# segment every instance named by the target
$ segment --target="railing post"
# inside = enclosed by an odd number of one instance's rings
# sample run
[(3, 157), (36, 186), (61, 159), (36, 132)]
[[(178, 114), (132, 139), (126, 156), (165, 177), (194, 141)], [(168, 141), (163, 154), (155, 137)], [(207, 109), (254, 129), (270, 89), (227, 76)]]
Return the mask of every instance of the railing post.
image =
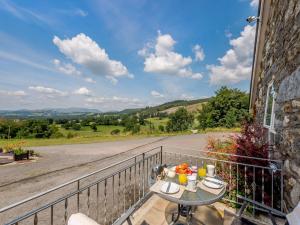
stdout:
[(162, 166), (163, 163), (163, 146), (160, 146), (160, 162)]
[(143, 153), (142, 156), (142, 160), (143, 164), (142, 164), (143, 178), (143, 198), (145, 195), (145, 153)]
[(77, 212), (79, 212), (80, 204), (80, 196), (78, 195), (80, 195), (79, 191), (80, 187), (80, 180), (78, 180), (77, 183), (77, 192), (78, 190), (77, 195)]
[(133, 189), (134, 193), (134, 203), (136, 200), (136, 178), (137, 174), (136, 169), (137, 162), (137, 158), (135, 156), (134, 161), (134, 191)]

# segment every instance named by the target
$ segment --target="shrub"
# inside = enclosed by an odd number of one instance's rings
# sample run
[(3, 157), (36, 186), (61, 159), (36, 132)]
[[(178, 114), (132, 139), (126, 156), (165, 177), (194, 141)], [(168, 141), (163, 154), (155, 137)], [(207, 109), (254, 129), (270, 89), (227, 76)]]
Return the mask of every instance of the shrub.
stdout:
[(67, 137), (69, 139), (70, 139), (75, 137), (75, 134), (71, 132), (68, 132)]
[(124, 122), (125, 129), (124, 130), (125, 132), (130, 131), (131, 131), (132, 134), (135, 134), (140, 132), (140, 124), (138, 122), (137, 117), (133, 116), (135, 117), (126, 118), (126, 120)]
[[(273, 184), (274, 191), (275, 190), (280, 188), (280, 182), (277, 181), (281, 177), (275, 172), (273, 173), (274, 179), (272, 185), (272, 176), (269, 169), (264, 169), (264, 173), (262, 168), (269, 167), (269, 161), (265, 160), (259, 160), (254, 158), (268, 159), (268, 148), (269, 144), (266, 140), (266, 130), (257, 123), (247, 122), (243, 124), (241, 134), (237, 135), (233, 135), (224, 140), (210, 138), (208, 141), (208, 150), (220, 153), (227, 153), (236, 155), (238, 156), (208, 153), (208, 155), (218, 159), (233, 162), (230, 168), (228, 163), (217, 163), (217, 167), (218, 175), (222, 177), (224, 180), (229, 181), (231, 176), (231, 182), (229, 182), (229, 188), (232, 199), (235, 199), (235, 193), (239, 190), (239, 195), (248, 196), (252, 199), (254, 193), (253, 190), (252, 184), (255, 183), (255, 197), (256, 201), (263, 201), (266, 205), (271, 205), (271, 188)], [(276, 195), (274, 197), (274, 205), (278, 203)], [(235, 162), (239, 163), (239, 167), (234, 166)], [(262, 182), (264, 182), (264, 187), (262, 187)], [(245, 157), (237, 157), (239, 156), (247, 156)], [(249, 165), (245, 167), (243, 164)], [(262, 195), (263, 191), (265, 195)]]
[(95, 132), (97, 132), (97, 125), (94, 123), (90, 125), (91, 129)]
[(58, 131), (56, 132), (53, 134), (52, 134), (50, 138), (60, 138), (64, 137), (63, 133), (62, 133)]
[(77, 123), (73, 123), (72, 125), (72, 129), (75, 130), (80, 130), (81, 129), (81, 125)]
[(163, 125), (159, 125), (158, 128), (161, 132), (164, 132), (165, 131), (165, 127)]
[(16, 148), (18, 149), (14, 149), (13, 151), (15, 155), (20, 155), (25, 154), (29, 151), (25, 150), (21, 149), (23, 148)]
[(120, 130), (119, 129), (115, 129), (111, 131), (111, 135), (116, 135), (120, 134)]

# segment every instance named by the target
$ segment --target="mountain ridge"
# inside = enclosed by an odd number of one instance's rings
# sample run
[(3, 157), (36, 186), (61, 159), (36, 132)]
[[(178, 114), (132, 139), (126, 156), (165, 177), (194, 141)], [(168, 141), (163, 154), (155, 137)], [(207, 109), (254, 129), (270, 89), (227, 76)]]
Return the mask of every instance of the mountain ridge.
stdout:
[(150, 113), (162, 112), (168, 109), (176, 107), (184, 107), (190, 105), (207, 102), (211, 98), (203, 98), (205, 99), (187, 100), (177, 100), (164, 103), (159, 105), (153, 106), (149, 106), (142, 108), (130, 108), (118, 111), (104, 112), (97, 109), (81, 108), (76, 107), (60, 108), (52, 108), (36, 109), (30, 110), (31, 109), (8, 110), (0, 110), (0, 117), (9, 118), (44, 118), (74, 116), (81, 116), (97, 114), (134, 114), (141, 113), (139, 114), (147, 113), (152, 114)]

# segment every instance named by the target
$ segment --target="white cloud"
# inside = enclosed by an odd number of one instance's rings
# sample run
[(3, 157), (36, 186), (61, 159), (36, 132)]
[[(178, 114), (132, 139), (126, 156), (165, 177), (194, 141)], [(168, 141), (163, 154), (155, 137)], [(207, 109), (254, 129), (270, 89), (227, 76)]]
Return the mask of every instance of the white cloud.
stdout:
[(66, 57), (71, 59), (75, 63), (76, 63), (85, 67), (89, 70), (95, 75), (103, 76), (115, 83), (119, 77), (128, 77), (132, 79), (133, 75), (129, 73), (126, 67), (119, 61), (114, 60), (110, 59), (104, 48), (102, 48), (94, 41), (89, 37), (82, 33), (70, 39), (66, 39), (62, 40), (54, 35), (53, 42)]
[(29, 86), (28, 89), (34, 91), (38, 92), (42, 94), (46, 94), (48, 97), (61, 96), (66, 96), (67, 94), (67, 92), (64, 92), (53, 88), (41, 86)]
[(110, 97), (103, 97), (91, 96), (93, 97), (86, 98), (85, 101), (88, 107), (95, 107), (100, 106), (101, 108), (101, 110), (121, 110), (126, 108), (137, 107), (143, 107), (144, 105), (139, 99), (135, 98), (120, 97), (116, 96)]
[(86, 101), (90, 103), (104, 103), (108, 102), (121, 103), (140, 103), (140, 100), (136, 98), (130, 99), (132, 98), (120, 97), (116, 96), (110, 97), (98, 97), (94, 96), (94, 97), (87, 98)]
[(247, 25), (241, 33), (240, 37), (230, 40), (231, 49), (229, 49), (223, 57), (218, 59), (220, 61), (219, 65), (208, 65), (207, 68), (210, 73), (210, 84), (224, 84), (237, 83), (243, 80), (246, 80), (250, 78), (251, 72), (252, 59), (255, 34), (255, 26)]
[(11, 96), (18, 97), (22, 97), (27, 95), (27, 93), (21, 90), (17, 91), (6, 91), (0, 90), (0, 94), (2, 95)]
[(156, 73), (160, 74), (191, 78), (192, 79), (201, 79), (203, 74), (199, 73), (194, 73), (189, 66), (192, 62), (191, 56), (185, 57), (178, 53), (174, 51), (174, 46), (176, 42), (169, 34), (162, 35), (159, 31), (154, 48), (151, 43), (147, 43), (145, 47), (137, 52), (139, 55), (145, 58), (144, 65), (144, 71), (150, 73)]
[(74, 94), (81, 95), (90, 95), (91, 91), (85, 87), (82, 87), (74, 91)]
[(181, 93), (180, 99), (187, 100), (191, 100), (195, 99), (195, 97), (191, 95), (183, 93), (182, 95)]
[(54, 59), (53, 61), (53, 65), (54, 63), (56, 69), (62, 73), (67, 75), (71, 75), (79, 77), (82, 77), (84, 81), (88, 82), (89, 83), (95, 83), (97, 82), (90, 77), (84, 77), (81, 71), (80, 71), (73, 65), (69, 63), (64, 63), (57, 59)]
[(200, 45), (196, 44), (198, 45), (196, 45), (193, 47), (193, 51), (195, 54), (195, 61), (203, 61), (205, 57), (205, 55), (203, 49)]
[(84, 80), (89, 83), (96, 83), (96, 81), (89, 77), (86, 77)]
[(156, 98), (162, 98), (165, 96), (157, 91), (153, 90), (152, 89), (151, 94), (152, 96)]
[(77, 68), (72, 65), (73, 64), (67, 63), (63, 63), (59, 61), (61, 60), (55, 59), (54, 58), (53, 63), (58, 70), (63, 73), (69, 75), (73, 75), (80, 76), (81, 74), (81, 72), (76, 69)]
[(250, 0), (250, 3), (251, 7), (255, 7), (254, 8), (258, 7), (259, 3), (259, 0)]

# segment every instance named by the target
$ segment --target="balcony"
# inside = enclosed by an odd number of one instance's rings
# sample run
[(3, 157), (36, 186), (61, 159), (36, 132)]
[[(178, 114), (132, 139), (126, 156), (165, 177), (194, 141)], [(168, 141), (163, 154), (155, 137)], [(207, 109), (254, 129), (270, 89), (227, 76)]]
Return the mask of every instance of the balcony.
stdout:
[[(156, 181), (151, 169), (158, 165), (168, 164), (176, 164), (187, 162), (192, 165), (200, 165), (204, 162), (216, 165), (216, 172), (224, 181), (228, 183), (226, 193), (222, 200), (213, 204), (193, 208), (193, 224), (223, 224), (224, 216), (228, 211), (235, 212), (240, 208), (243, 202), (237, 196), (242, 196), (261, 203), (279, 212), (283, 212), (283, 178), (280, 161), (219, 153), (180, 148), (169, 148), (160, 146), (119, 162), (56, 187), (4, 208), (0, 209), (0, 224), (8, 225), (33, 224), (66, 224), (71, 214), (80, 212), (88, 216), (102, 225), (115, 224), (169, 224), (173, 213), (177, 206), (173, 203), (162, 199), (150, 191), (150, 187)], [(261, 222), (265, 219), (266, 212), (254, 205), (250, 204), (245, 213), (252, 220)], [(180, 217), (180, 222), (185, 223), (185, 217)], [(248, 160), (258, 163), (244, 163)]]

